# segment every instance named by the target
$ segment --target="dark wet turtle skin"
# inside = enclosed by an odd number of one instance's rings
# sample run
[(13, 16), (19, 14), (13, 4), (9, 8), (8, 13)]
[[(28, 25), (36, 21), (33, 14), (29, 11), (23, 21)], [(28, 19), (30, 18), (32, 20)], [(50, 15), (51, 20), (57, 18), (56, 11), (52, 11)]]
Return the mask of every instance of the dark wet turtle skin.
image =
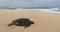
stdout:
[(14, 20), (13, 19), (12, 24), (11, 22), (8, 26), (16, 25), (17, 26), (26, 26), (24, 28), (31, 26), (31, 24), (34, 24), (34, 22), (29, 20), (30, 19), (25, 18), (22, 18)]

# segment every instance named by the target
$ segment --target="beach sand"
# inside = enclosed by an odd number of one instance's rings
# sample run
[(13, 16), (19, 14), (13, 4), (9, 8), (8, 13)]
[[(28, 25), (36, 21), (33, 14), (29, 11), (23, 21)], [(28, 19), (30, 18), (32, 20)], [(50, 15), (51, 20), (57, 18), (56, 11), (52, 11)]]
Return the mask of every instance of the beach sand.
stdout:
[[(17, 10), (19, 11), (15, 10), (4, 9), (0, 9), (0, 32), (60, 32), (60, 15), (58, 14), (54, 14), (41, 12), (37, 11), (27, 10)], [(11, 26), (8, 26), (8, 24), (12, 22), (12, 20), (18, 19), (19, 18), (29, 18), (30, 20), (35, 22), (35, 24), (32, 24), (30, 27), (26, 28), (19, 26), (13, 26), (15, 25)]]

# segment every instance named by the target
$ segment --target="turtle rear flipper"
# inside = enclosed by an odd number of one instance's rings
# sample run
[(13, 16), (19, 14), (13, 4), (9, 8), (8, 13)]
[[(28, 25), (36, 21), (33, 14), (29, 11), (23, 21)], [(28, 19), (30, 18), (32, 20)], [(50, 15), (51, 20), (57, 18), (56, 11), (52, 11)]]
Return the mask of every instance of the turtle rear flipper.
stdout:
[(7, 26), (12, 26), (14, 24), (11, 23)]

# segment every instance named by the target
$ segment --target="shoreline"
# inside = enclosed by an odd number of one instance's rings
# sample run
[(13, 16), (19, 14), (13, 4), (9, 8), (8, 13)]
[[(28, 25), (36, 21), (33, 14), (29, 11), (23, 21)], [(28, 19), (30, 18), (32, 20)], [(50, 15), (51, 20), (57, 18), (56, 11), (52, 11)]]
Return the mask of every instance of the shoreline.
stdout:
[[(22, 11), (18, 10), (17, 11), (15, 10), (0, 10), (0, 32), (60, 32), (60, 13), (59, 15), (57, 14), (52, 14), (43, 12), (28, 10), (30, 11), (26, 10), (20, 10)], [(18, 18), (28, 18), (35, 23), (36, 24), (34, 24), (29, 27), (25, 29), (24, 27), (18, 26), (14, 26), (8, 27), (7, 25), (13, 21), (11, 20), (14, 20)]]
[(0, 11), (6, 11), (4, 10), (11, 11), (38, 11), (44, 13), (56, 14), (60, 14), (60, 12), (58, 11), (52, 11), (46, 10), (34, 9), (0, 9)]

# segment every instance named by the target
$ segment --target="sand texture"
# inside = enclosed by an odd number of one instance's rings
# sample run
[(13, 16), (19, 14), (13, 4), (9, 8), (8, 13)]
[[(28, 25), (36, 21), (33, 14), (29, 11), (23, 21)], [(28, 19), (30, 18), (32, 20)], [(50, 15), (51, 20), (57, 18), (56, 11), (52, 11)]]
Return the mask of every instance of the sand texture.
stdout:
[[(2, 10), (1, 8), (0, 13), (0, 32), (60, 32), (60, 15), (58, 14), (53, 14), (47, 13), (36, 11), (28, 10), (30, 11), (27, 10), (23, 11), (25, 10), (18, 11), (20, 10), (16, 11), (18, 10)], [(19, 26), (14, 26), (14, 25), (10, 27), (7, 25), (12, 22), (12, 20), (18, 19), (19, 18), (29, 18), (30, 20), (35, 22), (36, 23), (30, 26), (31, 27), (26, 28)]]

